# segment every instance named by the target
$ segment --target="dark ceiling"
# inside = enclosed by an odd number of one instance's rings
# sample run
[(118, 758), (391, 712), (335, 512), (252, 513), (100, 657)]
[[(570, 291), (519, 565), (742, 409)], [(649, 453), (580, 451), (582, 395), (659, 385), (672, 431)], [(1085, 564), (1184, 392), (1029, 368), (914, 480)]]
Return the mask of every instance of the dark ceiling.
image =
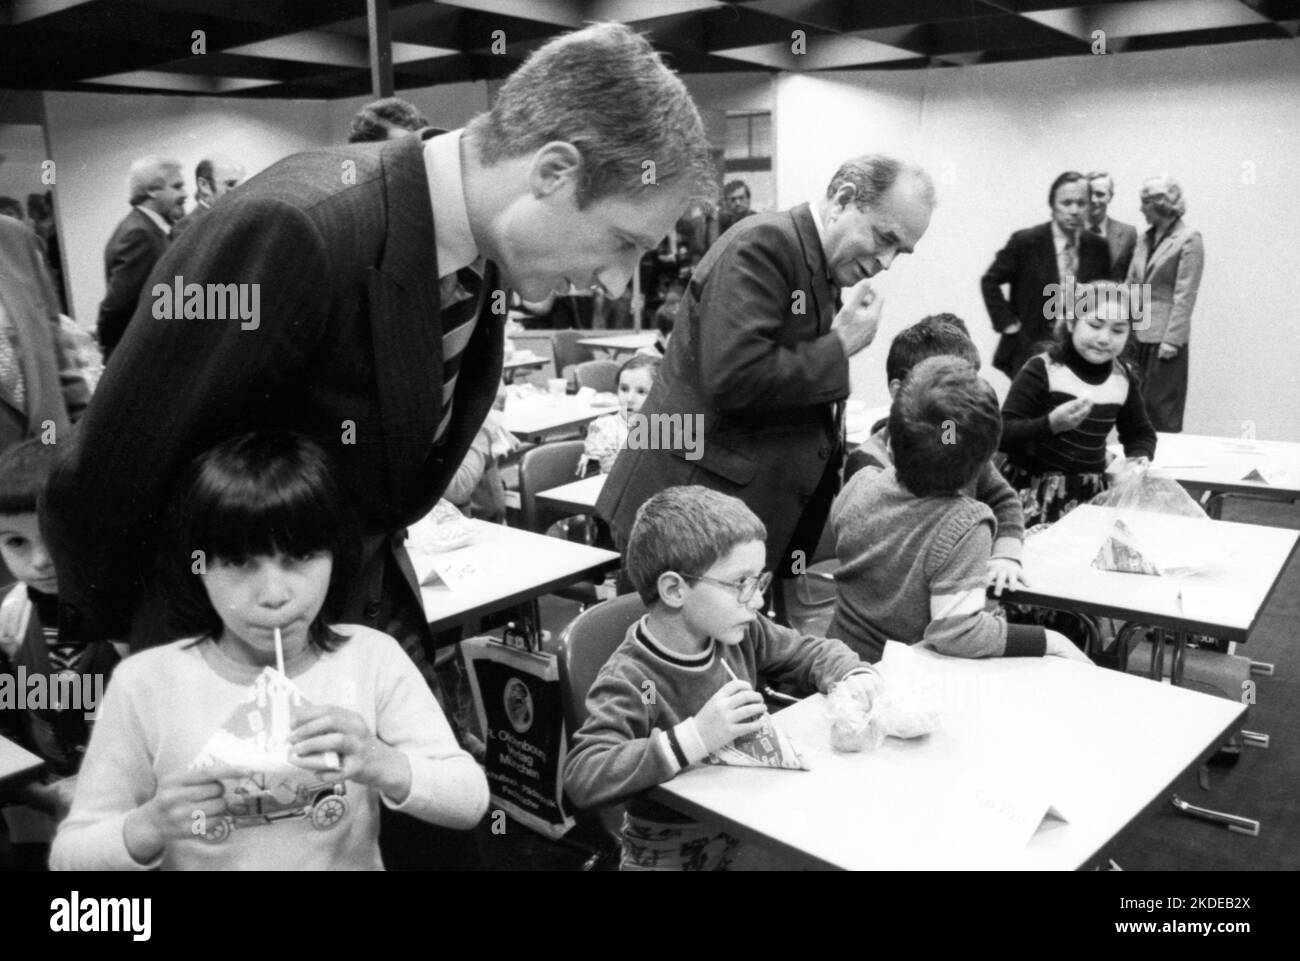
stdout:
[[(1108, 54), (1264, 39), (1294, 40), (1300, 29), (1300, 0), (1144, 0), (1071, 6), (1057, 0), (484, 0), (388, 0), (396, 89), (505, 77), (540, 42), (591, 20), (621, 20), (648, 34), (679, 71), (692, 73), (758, 70), (909, 69), (1092, 54), (1099, 35)], [(0, 0), (0, 89), (138, 91), (194, 95), (327, 99), (368, 94), (370, 89), (365, 0)], [(205, 53), (194, 53), (200, 30)]]

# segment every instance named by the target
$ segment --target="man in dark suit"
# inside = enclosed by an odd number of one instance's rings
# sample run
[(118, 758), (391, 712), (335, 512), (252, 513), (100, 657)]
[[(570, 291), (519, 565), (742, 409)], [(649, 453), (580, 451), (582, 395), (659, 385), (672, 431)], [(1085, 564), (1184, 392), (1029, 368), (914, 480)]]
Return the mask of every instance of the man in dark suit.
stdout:
[(42, 257), (40, 241), (34, 232), (16, 220), (0, 216), (0, 420), (0, 451), (28, 438), (43, 437), (47, 443), (60, 443), (67, 439), (70, 423), (79, 418), (89, 399), (87, 385), (59, 339), (59, 309), (56, 295)]
[[(691, 449), (628, 449), (620, 454), (600, 496), (596, 511), (610, 523), (617, 545), (624, 546), (637, 510), (651, 495), (671, 485), (697, 484), (741, 498), (767, 526), (767, 564), (778, 575), (791, 573), (795, 550), (810, 562), (838, 484), (843, 449), (841, 407), (849, 392), (849, 358), (872, 342), (883, 306), (867, 279), (888, 268), (899, 253), (910, 253), (927, 228), (934, 203), (933, 187), (926, 173), (887, 157), (872, 154), (842, 164), (819, 203), (745, 218), (712, 248), (697, 267), (681, 303), (660, 374), (640, 414), (698, 419), (700, 443)], [(851, 287), (839, 309), (839, 288)]]
[(1094, 171), (1087, 174), (1089, 201), (1086, 214), (1086, 227), (1087, 231), (1107, 241), (1110, 254), (1110, 266), (1109, 279), (1119, 282), (1125, 281), (1137, 242), (1137, 232), (1136, 227), (1108, 217), (1108, 206), (1114, 195), (1114, 183), (1109, 174), (1103, 171)]
[(97, 327), (100, 344), (106, 364), (121, 338), (136, 309), (144, 283), (167, 246), (173, 223), (183, 217), (186, 194), (180, 166), (176, 161), (151, 156), (139, 159), (132, 165), (128, 178), (129, 197), (132, 209), (115, 229), (105, 248), (106, 294), (100, 305)]
[(226, 193), (239, 185), (246, 178), (242, 164), (222, 157), (202, 159), (195, 167), (196, 203), (192, 210), (176, 221), (172, 229), (172, 240), (176, 239), (211, 209), (212, 204)]
[[(1054, 298), (1071, 296), (1072, 281), (1082, 283), (1109, 276), (1109, 251), (1104, 241), (1083, 229), (1083, 214), (1088, 202), (1087, 181), (1083, 174), (1071, 171), (1058, 176), (1049, 190), (1049, 205), (1053, 214), (1050, 222), (1014, 232), (981, 279), (982, 294), (995, 330), (1002, 335), (991, 364), (1012, 379), (1024, 363), (1050, 341), (1062, 301), (1053, 304)], [(1010, 285), (1010, 300), (1003, 293), (1002, 284)]]

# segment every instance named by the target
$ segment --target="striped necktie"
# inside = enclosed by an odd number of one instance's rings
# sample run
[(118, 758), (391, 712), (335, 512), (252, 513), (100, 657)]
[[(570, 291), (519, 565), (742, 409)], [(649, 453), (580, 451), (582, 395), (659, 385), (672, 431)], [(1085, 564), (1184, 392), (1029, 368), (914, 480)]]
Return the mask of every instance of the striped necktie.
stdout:
[(26, 414), (26, 384), (20, 361), (13, 340), (14, 330), (4, 313), (0, 310), (0, 391), (19, 413)]
[(484, 279), (470, 267), (464, 267), (453, 277), (444, 278), (440, 285), (443, 306), (441, 312), (443, 335), (442, 351), (443, 361), (443, 389), (442, 398), (443, 414), (436, 432), (434, 443), (440, 443), (444, 438), (452, 415), (455, 390), (463, 355), (475, 328)]

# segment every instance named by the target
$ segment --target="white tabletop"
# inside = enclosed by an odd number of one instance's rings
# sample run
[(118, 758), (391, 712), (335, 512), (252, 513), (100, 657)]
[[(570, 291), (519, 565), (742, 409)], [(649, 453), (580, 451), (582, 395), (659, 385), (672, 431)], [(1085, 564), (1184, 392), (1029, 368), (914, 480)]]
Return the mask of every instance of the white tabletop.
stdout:
[(655, 342), (657, 335), (655, 331), (610, 336), (584, 338), (577, 341), (580, 345), (601, 350), (616, 351), (633, 351), (652, 346)]
[(589, 512), (594, 507), (606, 480), (607, 475), (597, 474), (583, 479), (538, 493), (535, 497), (550, 507), (573, 510), (584, 513)]
[[(1199, 435), (1159, 433), (1155, 458), (1151, 465), (1164, 471), (1181, 483), (1227, 493), (1271, 494), (1289, 499), (1300, 498), (1300, 443), (1249, 440)], [(1262, 472), (1268, 479), (1245, 479), (1253, 473)], [(1122, 454), (1122, 448), (1117, 444), (1111, 449)]]
[(535, 396), (511, 399), (507, 402), (503, 417), (504, 426), (513, 434), (526, 438), (533, 438), (561, 428), (581, 425), (616, 410), (617, 406), (597, 407), (570, 395), (560, 396), (539, 393)]
[[(426, 617), (435, 631), (465, 623), (475, 618), (531, 599), (591, 576), (598, 576), (618, 565), (618, 553), (473, 519), (474, 540), (462, 547), (436, 555), (410, 550), (411, 563), (422, 585), (421, 594)], [(449, 587), (434, 576), (435, 562), (452, 559), (459, 567), (472, 566), (473, 572), (464, 583)]]
[(1264, 605), (1295, 550), (1299, 532), (1265, 526), (1124, 511), (1123, 518), (1134, 534), (1157, 550), (1201, 564), (1199, 571), (1173, 577), (1103, 571), (1091, 566), (1118, 515), (1113, 509), (1082, 505), (1044, 532), (1026, 538), (1023, 565), (1031, 588), (1008, 596), (1025, 603), (1056, 602), (1054, 606), (1246, 642)]
[(32, 779), (38, 774), (44, 763), (40, 757), (3, 737), (0, 737), (0, 783), (11, 781), (18, 782)]
[[(1071, 870), (1090, 864), (1109, 841), (1192, 765), (1209, 755), (1242, 721), (1246, 708), (1239, 703), (1053, 657), (968, 660), (925, 656), (929, 687), (944, 703), (941, 729), (913, 741), (889, 738), (878, 751), (843, 755), (832, 750), (821, 694), (773, 715), (811, 767), (807, 772), (708, 766), (690, 769), (655, 790), (656, 799), (813, 865), (857, 869), (988, 869)], [(1007, 824), (987, 812), (1005, 808), (1011, 798), (1029, 812), (1035, 797), (1067, 818), (1031, 816), (1020, 842), (990, 828)], [(1160, 737), (1138, 736), (1158, 730)]]
[(885, 405), (869, 407), (862, 403), (850, 400), (846, 408), (846, 439), (848, 443), (855, 446), (860, 445), (869, 439), (872, 426), (881, 420), (889, 417), (890, 405)]

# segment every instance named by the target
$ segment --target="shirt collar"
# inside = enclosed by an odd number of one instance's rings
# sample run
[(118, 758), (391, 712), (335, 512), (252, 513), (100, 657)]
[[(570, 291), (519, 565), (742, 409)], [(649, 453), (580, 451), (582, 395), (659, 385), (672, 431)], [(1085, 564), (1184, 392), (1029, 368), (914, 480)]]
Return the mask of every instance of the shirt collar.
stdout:
[(170, 236), (171, 232), (171, 225), (160, 215), (145, 205), (141, 204), (134, 207), (147, 216), (163, 231), (164, 235)]
[(453, 276), (461, 269), (475, 264), (480, 258), (470, 226), (464, 192), (460, 155), (461, 129), (430, 137), (424, 144), (423, 153), (434, 220), (437, 267), (440, 278)]
[(822, 248), (823, 255), (825, 255), (824, 227), (819, 210), (820, 203), (815, 201), (810, 204), (810, 210), (819, 242)]
[(1068, 235), (1064, 232), (1054, 220), (1051, 220), (1051, 226), (1056, 253), (1060, 254), (1065, 248), (1070, 239)]

